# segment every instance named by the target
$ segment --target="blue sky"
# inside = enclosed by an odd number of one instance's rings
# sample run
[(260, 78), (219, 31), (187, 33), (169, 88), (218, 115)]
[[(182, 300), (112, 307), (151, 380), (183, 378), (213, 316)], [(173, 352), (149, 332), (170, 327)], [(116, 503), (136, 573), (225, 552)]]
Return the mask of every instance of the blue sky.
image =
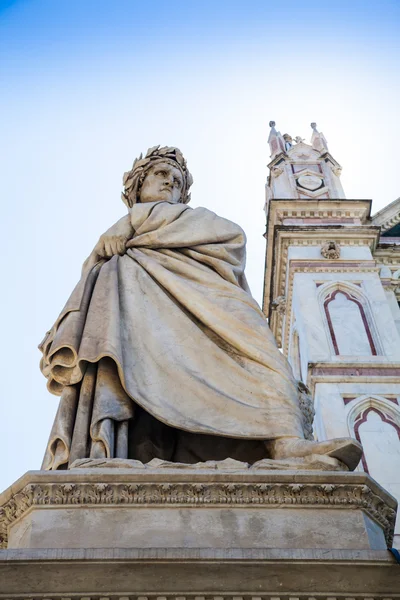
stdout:
[(256, 299), (261, 302), (264, 255), (264, 191), (268, 153), (268, 120), (275, 120), (280, 131), (310, 139), (310, 121), (316, 121), (327, 138), (331, 152), (343, 167), (342, 179), (348, 198), (374, 198), (374, 212), (400, 196), (397, 149), (400, 132), (398, 113), (400, 3), (359, 1), (273, 3), (268, 0), (240, 2), (112, 0), (23, 0), (0, 2), (0, 71), (1, 189), (3, 220), (3, 291), (1, 311), (2, 419), (0, 490), (28, 470), (39, 467), (58, 401), (48, 393), (38, 367), (39, 353), (36, 347), (56, 317), (78, 279), (81, 265), (101, 234), (125, 212), (120, 196), (122, 174), (140, 152), (157, 143), (180, 146), (194, 176), (192, 206), (202, 205), (243, 225), (248, 237), (248, 278)]

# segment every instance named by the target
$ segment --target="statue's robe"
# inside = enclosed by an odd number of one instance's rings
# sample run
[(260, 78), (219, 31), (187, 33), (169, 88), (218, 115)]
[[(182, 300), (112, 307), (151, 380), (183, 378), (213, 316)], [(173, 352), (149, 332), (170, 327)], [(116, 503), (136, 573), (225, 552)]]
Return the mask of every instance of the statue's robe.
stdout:
[(262, 312), (250, 294), (245, 278), (245, 235), (240, 227), (206, 209), (162, 202), (135, 204), (130, 212), (134, 234), (127, 244), (127, 254), (85, 265), (81, 279), (52, 329), (40, 346), (43, 353), (41, 368), (48, 381), (49, 391), (62, 396), (42, 468), (66, 468), (79, 458), (137, 458), (145, 462), (155, 456), (185, 462), (233, 456), (250, 462), (266, 456), (264, 440), (285, 436), (303, 436), (302, 417), (298, 403), (296, 386), (288, 363), (279, 350)]

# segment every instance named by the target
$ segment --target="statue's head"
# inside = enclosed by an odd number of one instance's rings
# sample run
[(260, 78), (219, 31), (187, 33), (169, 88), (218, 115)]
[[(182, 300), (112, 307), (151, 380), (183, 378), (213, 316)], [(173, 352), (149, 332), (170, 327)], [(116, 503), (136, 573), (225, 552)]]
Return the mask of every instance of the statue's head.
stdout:
[(165, 201), (187, 203), (190, 199), (189, 189), (193, 181), (192, 177), (187, 168), (186, 162), (180, 150), (174, 147), (162, 147), (156, 146), (148, 150), (146, 156), (135, 159), (131, 171), (125, 173), (123, 178), (124, 190), (122, 194), (122, 199), (129, 209), (137, 202)]

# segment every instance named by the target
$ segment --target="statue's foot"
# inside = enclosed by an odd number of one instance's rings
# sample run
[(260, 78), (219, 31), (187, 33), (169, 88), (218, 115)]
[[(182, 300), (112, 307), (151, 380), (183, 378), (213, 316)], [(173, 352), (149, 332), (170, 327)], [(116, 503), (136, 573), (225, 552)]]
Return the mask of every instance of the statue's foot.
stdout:
[(309, 441), (304, 439), (286, 437), (288, 438), (280, 438), (267, 442), (271, 458), (275, 460), (280, 460), (299, 457), (304, 457), (310, 455), (327, 455), (340, 461), (346, 465), (351, 471), (355, 469), (361, 458), (363, 450), (361, 444), (355, 440), (350, 438), (338, 438), (331, 440), (319, 442)]

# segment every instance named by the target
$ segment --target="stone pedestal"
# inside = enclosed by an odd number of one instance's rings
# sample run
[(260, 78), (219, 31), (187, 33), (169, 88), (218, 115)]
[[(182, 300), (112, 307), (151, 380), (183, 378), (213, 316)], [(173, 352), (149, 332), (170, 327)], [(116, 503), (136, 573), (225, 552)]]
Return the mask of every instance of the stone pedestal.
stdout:
[(361, 598), (400, 598), (400, 567), (386, 548), (393, 535), (396, 501), (364, 473), (353, 473), (269, 471), (250, 469), (187, 468), (79, 469), (54, 472), (28, 472), (0, 497), (0, 530), (5, 550), (0, 552), (0, 598), (106, 598), (170, 596), (194, 598), (198, 596), (250, 596), (276, 599), (346, 597), (356, 593)]

